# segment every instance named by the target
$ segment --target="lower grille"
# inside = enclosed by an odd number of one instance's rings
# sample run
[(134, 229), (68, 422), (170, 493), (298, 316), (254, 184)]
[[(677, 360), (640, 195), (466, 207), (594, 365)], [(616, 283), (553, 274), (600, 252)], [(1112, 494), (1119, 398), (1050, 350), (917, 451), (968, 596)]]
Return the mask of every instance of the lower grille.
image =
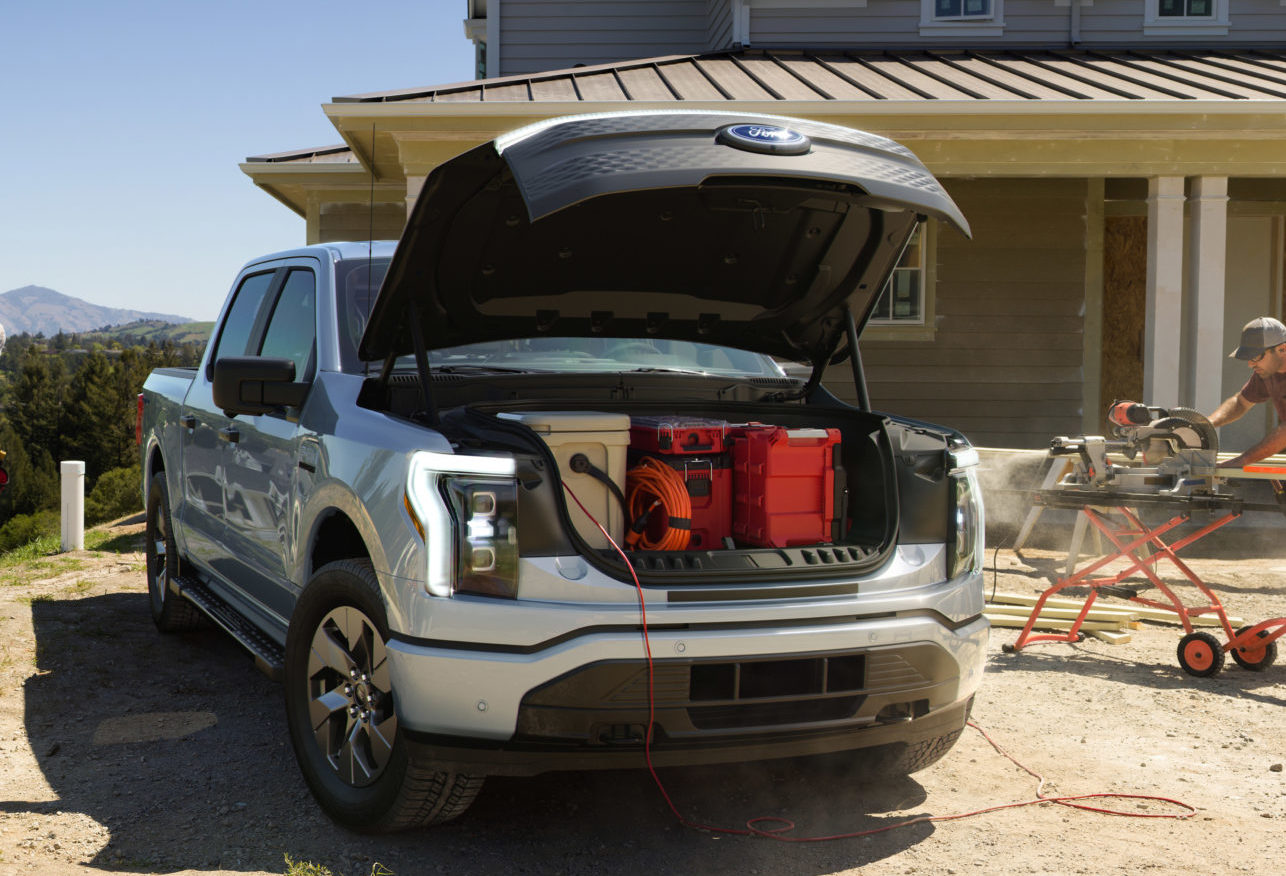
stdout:
[(714, 730), (802, 724), (846, 719), (854, 716), (865, 697), (861, 696), (844, 696), (829, 699), (755, 703), (687, 708), (687, 714), (693, 726), (702, 730)]

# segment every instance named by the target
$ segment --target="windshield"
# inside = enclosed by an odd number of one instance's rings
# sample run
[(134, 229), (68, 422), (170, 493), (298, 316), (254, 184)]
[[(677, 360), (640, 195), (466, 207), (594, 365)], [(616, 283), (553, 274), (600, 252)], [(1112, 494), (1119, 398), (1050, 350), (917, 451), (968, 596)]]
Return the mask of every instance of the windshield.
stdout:
[[(464, 372), (469, 371), (576, 372), (671, 371), (732, 376), (783, 377), (784, 371), (768, 356), (731, 348), (683, 340), (613, 338), (543, 337), (485, 342), (429, 351), (430, 366), (435, 370)], [(357, 348), (388, 265), (388, 259), (368, 261), (363, 259), (342, 261), (336, 266), (342, 370), (362, 374), (368, 366), (358, 358)], [(399, 358), (397, 368), (415, 368), (412, 356)]]
[(670, 371), (736, 376), (780, 377), (785, 375), (771, 358), (756, 353), (696, 342), (655, 338), (540, 338), (487, 342), (429, 351), (430, 367), (443, 371), (480, 369), (569, 372)]

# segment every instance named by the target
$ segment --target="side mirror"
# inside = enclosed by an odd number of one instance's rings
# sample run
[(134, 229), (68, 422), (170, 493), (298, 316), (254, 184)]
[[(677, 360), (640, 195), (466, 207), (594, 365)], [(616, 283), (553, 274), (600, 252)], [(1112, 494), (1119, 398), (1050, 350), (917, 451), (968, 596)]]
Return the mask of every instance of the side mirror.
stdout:
[(292, 359), (269, 357), (227, 357), (215, 361), (212, 387), (214, 404), (228, 415), (268, 413), (282, 407), (301, 406), (309, 388), (307, 384), (295, 383), (295, 365)]

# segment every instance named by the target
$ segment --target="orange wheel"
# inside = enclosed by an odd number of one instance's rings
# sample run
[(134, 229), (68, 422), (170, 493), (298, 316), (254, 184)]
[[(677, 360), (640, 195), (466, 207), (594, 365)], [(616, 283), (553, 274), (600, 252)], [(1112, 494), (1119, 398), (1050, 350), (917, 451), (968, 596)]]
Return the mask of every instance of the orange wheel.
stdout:
[(1192, 632), (1180, 639), (1177, 651), (1178, 662), (1185, 672), (1198, 677), (1208, 677), (1216, 675), (1222, 670), (1225, 660), (1225, 653), (1217, 638), (1208, 632)]
[[(1259, 644), (1252, 644), (1231, 649), (1231, 653), (1235, 661), (1244, 668), (1251, 671), (1262, 671), (1275, 663), (1277, 655), (1277, 641), (1273, 641)], [(1240, 638), (1251, 627), (1243, 627), (1237, 631), (1236, 638)], [(1258, 634), (1258, 638), (1267, 638), (1267, 630), (1263, 630)]]

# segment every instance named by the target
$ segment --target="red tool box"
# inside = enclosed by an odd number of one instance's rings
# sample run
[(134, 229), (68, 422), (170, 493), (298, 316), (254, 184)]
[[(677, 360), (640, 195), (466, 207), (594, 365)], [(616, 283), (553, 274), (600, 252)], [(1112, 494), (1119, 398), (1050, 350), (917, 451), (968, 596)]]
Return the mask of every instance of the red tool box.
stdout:
[(640, 416), (631, 418), (630, 433), (630, 446), (632, 450), (670, 454), (718, 454), (724, 452), (728, 425), (726, 421), (705, 418), (683, 417), (661, 417)]
[(753, 423), (729, 427), (728, 434), (732, 449), (733, 475), (732, 533), (738, 540), (764, 547), (781, 547), (832, 543), (835, 517), (835, 447), (840, 443), (840, 430), (833, 428), (809, 428), (795, 429)]
[[(679, 417), (632, 417), (631, 422), (630, 464), (634, 465), (641, 456), (649, 456), (662, 461), (681, 476), (691, 502), (691, 538), (689, 550), (718, 550), (725, 547), (724, 539), (731, 536), (732, 480), (731, 457), (725, 450), (728, 425), (725, 421), (701, 418)], [(648, 522), (653, 537), (668, 524), (668, 518), (662, 513)]]

